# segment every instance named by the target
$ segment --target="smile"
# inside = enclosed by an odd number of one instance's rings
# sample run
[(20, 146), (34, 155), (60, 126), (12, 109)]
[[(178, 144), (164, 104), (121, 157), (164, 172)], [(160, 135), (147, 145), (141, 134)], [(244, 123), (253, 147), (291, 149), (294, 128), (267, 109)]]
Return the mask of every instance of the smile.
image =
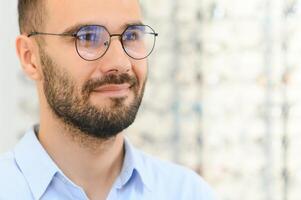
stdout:
[(127, 95), (130, 91), (131, 86), (132, 85), (124, 83), (126, 84), (110, 84), (99, 87), (93, 90), (94, 93), (96, 93), (100, 94), (104, 96), (111, 97), (115, 97), (115, 98), (119, 97), (123, 97)]

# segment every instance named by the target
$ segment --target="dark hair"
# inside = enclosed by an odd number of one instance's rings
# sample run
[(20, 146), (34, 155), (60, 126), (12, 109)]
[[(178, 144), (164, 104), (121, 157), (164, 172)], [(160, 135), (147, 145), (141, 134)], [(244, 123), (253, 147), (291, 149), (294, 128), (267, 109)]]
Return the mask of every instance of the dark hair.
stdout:
[(44, 8), (45, 0), (18, 0), (19, 27), (20, 33), (28, 33), (34, 31), (36, 31), (42, 27), (46, 15), (45, 6)]

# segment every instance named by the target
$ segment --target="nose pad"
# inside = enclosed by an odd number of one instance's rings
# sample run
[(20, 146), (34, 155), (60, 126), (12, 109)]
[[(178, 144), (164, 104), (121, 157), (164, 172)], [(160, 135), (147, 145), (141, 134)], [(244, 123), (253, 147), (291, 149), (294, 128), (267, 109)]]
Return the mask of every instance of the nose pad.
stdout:
[(108, 42), (110, 41), (105, 41), (104, 44), (106, 47), (107, 48), (108, 48), (110, 43)]

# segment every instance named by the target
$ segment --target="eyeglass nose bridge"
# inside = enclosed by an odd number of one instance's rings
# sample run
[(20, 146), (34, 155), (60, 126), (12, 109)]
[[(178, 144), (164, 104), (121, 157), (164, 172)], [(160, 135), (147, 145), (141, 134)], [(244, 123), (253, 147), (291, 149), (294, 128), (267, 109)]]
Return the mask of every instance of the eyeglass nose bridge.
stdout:
[(113, 37), (118, 37), (120, 42), (122, 43), (122, 40), (123, 34), (110, 34), (110, 39), (111, 41)]
[(118, 37), (121, 38), (122, 36), (122, 34), (110, 34), (110, 38), (114, 37)]

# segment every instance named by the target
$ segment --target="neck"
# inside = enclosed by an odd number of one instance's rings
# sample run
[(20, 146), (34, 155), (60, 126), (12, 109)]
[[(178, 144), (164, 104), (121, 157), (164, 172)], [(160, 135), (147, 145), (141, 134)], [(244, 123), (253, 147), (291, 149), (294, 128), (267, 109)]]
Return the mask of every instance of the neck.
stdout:
[(39, 133), (39, 140), (50, 156), (66, 176), (76, 184), (84, 189), (89, 196), (96, 196), (97, 191), (101, 188), (105, 189), (99, 192), (103, 196), (108, 193), (114, 182), (121, 170), (123, 162), (124, 154), (123, 144), (124, 140), (122, 133), (118, 134), (116, 137), (106, 140), (96, 138), (87, 135), (78, 131), (74, 131), (68, 128), (57, 119), (53, 118), (47, 120), (41, 116), (41, 121)]

